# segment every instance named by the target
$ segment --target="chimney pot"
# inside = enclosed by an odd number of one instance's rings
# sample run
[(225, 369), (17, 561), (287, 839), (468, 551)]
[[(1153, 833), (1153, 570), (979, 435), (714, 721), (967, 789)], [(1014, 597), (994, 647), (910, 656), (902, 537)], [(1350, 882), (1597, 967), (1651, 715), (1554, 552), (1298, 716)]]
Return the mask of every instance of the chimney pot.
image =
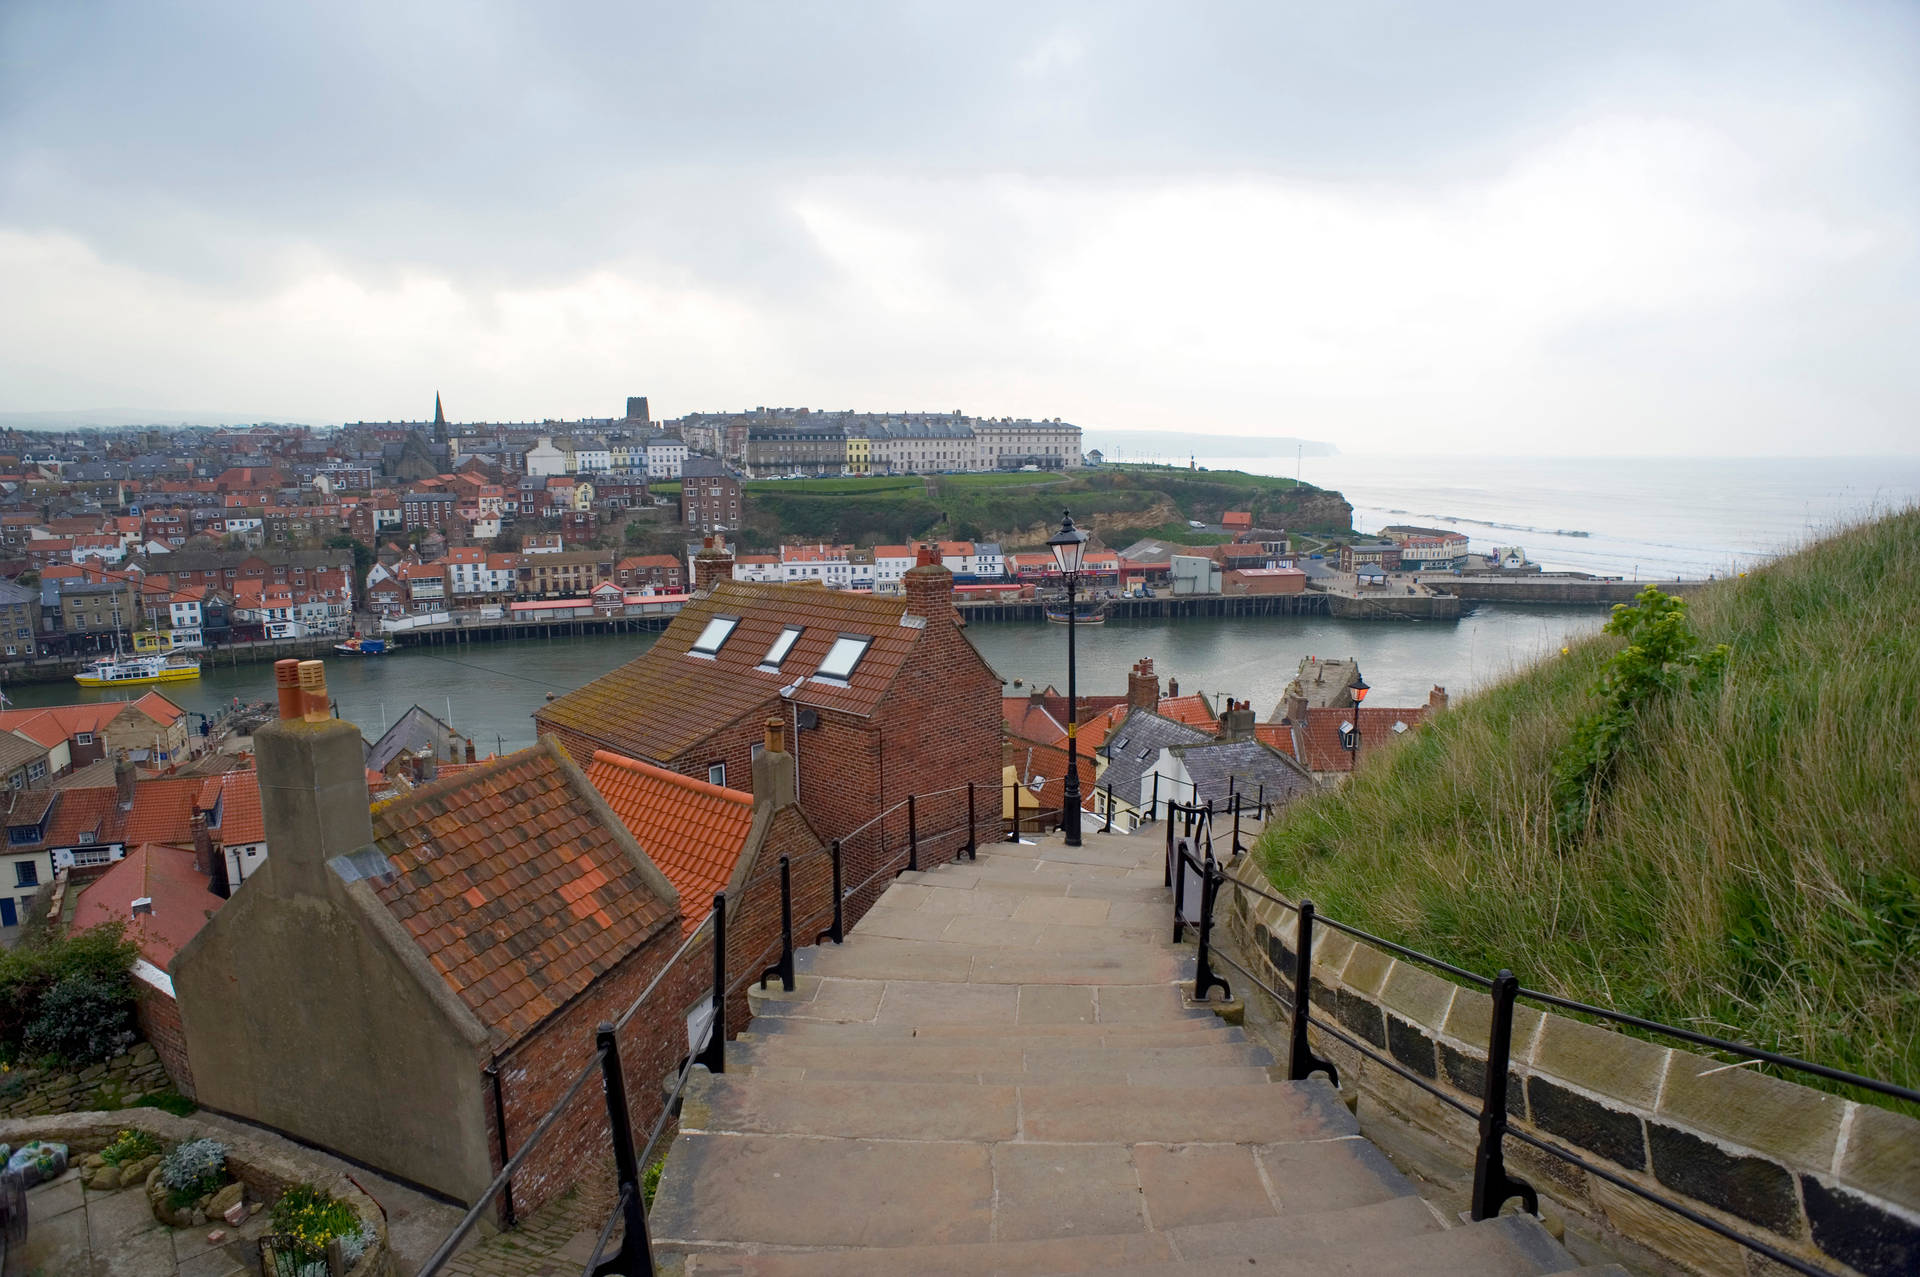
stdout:
[(283, 659), (275, 662), (275, 678), (278, 697), (279, 717), (285, 721), (300, 717), (302, 712), (302, 702), (299, 670), (301, 662), (296, 659)]
[(766, 752), (784, 753), (785, 722), (778, 716), (769, 716), (765, 722), (763, 746)]
[(299, 688), (303, 706), (302, 718), (309, 723), (326, 721), (331, 715), (323, 660), (303, 660), (298, 663)]
[(1428, 705), (1430, 711), (1436, 712), (1446, 710), (1449, 704), (1449, 696), (1444, 686), (1434, 685), (1430, 693)]

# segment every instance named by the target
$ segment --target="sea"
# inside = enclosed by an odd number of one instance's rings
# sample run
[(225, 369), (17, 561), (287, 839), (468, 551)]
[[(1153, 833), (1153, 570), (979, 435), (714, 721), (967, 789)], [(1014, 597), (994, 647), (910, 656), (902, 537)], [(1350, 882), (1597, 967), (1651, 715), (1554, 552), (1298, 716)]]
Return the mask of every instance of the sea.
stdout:
[[(1193, 464), (1300, 477), (1346, 494), (1362, 532), (1401, 522), (1459, 529), (1477, 550), (1518, 545), (1545, 567), (1648, 580), (1721, 576), (1744, 571), (1841, 527), (1920, 502), (1920, 458), (1682, 459), (1551, 459), (1342, 455), (1316, 458), (1196, 457)], [(1079, 691), (1092, 694), (1124, 693), (1128, 668), (1143, 656), (1184, 691), (1247, 700), (1265, 718), (1304, 657), (1356, 657), (1379, 705), (1418, 707), (1440, 686), (1455, 700), (1557, 652), (1569, 639), (1599, 629), (1607, 614), (1601, 608), (1480, 606), (1455, 622), (1343, 622), (1326, 616), (1116, 621), (1077, 629)], [(482, 753), (532, 744), (534, 709), (646, 650), (655, 635), (630, 634), (408, 649), (383, 657), (330, 659), (328, 682), (341, 711), (371, 740), (416, 702), (475, 738)], [(974, 624), (969, 637), (1014, 694), (1049, 685), (1067, 688), (1066, 633), (1057, 624)], [(190, 711), (209, 712), (235, 701), (272, 698), (270, 665), (208, 666), (199, 681), (167, 685), (165, 694)], [(7, 686), (10, 701), (21, 706), (126, 697), (127, 689), (87, 691), (66, 683)]]

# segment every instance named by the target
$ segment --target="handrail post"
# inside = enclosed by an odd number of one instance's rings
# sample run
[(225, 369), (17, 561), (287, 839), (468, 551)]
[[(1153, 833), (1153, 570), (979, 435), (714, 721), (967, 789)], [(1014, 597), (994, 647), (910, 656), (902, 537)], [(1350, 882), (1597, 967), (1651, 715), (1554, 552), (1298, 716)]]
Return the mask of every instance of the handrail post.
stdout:
[(794, 947), (792, 929), (792, 913), (790, 857), (783, 853), (779, 862), (781, 909), (781, 958), (764, 971), (760, 978), (760, 987), (764, 990), (769, 979), (776, 975), (781, 978), (783, 991), (791, 992), (795, 989)]
[(1225, 875), (1209, 851), (1203, 864), (1201, 887), (1201, 916), (1198, 928), (1198, 948), (1193, 996), (1196, 1002), (1207, 1002), (1212, 987), (1218, 986), (1226, 1000), (1231, 1001), (1232, 995), (1228, 982), (1213, 971), (1210, 964), (1210, 936), (1219, 885), (1224, 881)]
[(726, 932), (726, 892), (715, 892), (712, 911), (714, 922), (714, 980), (712, 998), (712, 1021), (709, 1027), (709, 1040), (697, 1059), (713, 1074), (723, 1074), (725, 1067)]
[(1153, 774), (1152, 802), (1150, 808), (1150, 820), (1160, 820), (1159, 809), (1159, 799), (1158, 795), (1160, 775), (1156, 770)]
[(908, 852), (908, 871), (918, 871), (918, 853), (916, 803), (916, 797), (910, 794), (907, 801), (909, 827), (908, 832), (909, 843)]
[(601, 1021), (596, 1032), (597, 1045), (602, 1055), (602, 1072), (616, 1171), (616, 1186), (622, 1193), (622, 1214), (624, 1233), (619, 1251), (596, 1267), (595, 1273), (629, 1273), (652, 1277), (654, 1269), (640, 1184), (641, 1178), (630, 1122), (616, 1032), (611, 1022)]
[(1174, 895), (1175, 913), (1173, 933), (1173, 942), (1178, 943), (1183, 939), (1185, 891), (1185, 870), (1187, 862), (1191, 857), (1187, 839), (1183, 837), (1175, 849), (1174, 879)]
[(1296, 944), (1289, 1064), (1289, 1079), (1301, 1081), (1316, 1071), (1325, 1071), (1336, 1089), (1339, 1084), (1337, 1069), (1331, 1062), (1317, 1057), (1311, 1051), (1308, 1037), (1314, 909), (1312, 901), (1304, 898), (1299, 902)]
[(1266, 806), (1264, 796), (1264, 782), (1261, 782), (1259, 787), (1258, 796), (1258, 807), (1260, 815), (1260, 819), (1264, 821), (1267, 817)]
[(1008, 787), (1011, 806), (1011, 816), (1007, 841), (1011, 843), (1019, 843), (1019, 787), (1017, 781), (1010, 783)]
[(1175, 879), (1174, 874), (1174, 851), (1175, 843), (1174, 824), (1170, 810), (1166, 822), (1166, 865), (1165, 886), (1169, 888), (1173, 887)]
[(1241, 797), (1236, 791), (1232, 796), (1230, 803), (1233, 823), (1232, 828), (1232, 856), (1237, 857), (1245, 851), (1241, 837)]
[(1105, 788), (1106, 798), (1106, 821), (1103, 832), (1111, 834), (1113, 826), (1114, 804), (1112, 787), (1109, 783)]
[(1478, 1221), (1497, 1216), (1506, 1199), (1519, 1196), (1527, 1213), (1538, 1215), (1538, 1197), (1531, 1185), (1506, 1173), (1502, 1144), (1507, 1131), (1507, 1089), (1514, 1007), (1518, 989), (1517, 977), (1504, 967), (1495, 977), (1492, 988), (1492, 1009), (1478, 1145), (1476, 1152), (1471, 1207), (1471, 1220)]
[(832, 885), (832, 926), (816, 937), (816, 944), (831, 938), (835, 944), (842, 944), (844, 939), (841, 843), (839, 839), (833, 839), (829, 847)]
[(969, 861), (977, 860), (977, 840), (975, 794), (975, 782), (969, 781), (967, 785), (967, 834), (965, 850)]

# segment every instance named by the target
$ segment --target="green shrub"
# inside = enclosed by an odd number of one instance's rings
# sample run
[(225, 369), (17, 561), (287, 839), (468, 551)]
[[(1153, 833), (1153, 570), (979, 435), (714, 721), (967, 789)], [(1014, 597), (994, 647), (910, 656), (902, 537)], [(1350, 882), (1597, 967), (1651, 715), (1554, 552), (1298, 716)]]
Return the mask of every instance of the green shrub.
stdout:
[(131, 967), (138, 956), (137, 945), (125, 937), (123, 924), (112, 922), (77, 933), (69, 933), (0, 951), (0, 1059), (13, 1059), (30, 1049), (26, 1041), (28, 1028), (42, 1016), (44, 1000), (58, 984), (71, 979), (88, 980), (118, 990), (129, 1009), (132, 1003)]
[(133, 1129), (119, 1131), (115, 1140), (102, 1151), (101, 1156), (108, 1165), (116, 1166), (137, 1161), (161, 1151), (161, 1145), (157, 1138), (145, 1131)]
[(168, 1204), (176, 1209), (218, 1191), (226, 1181), (225, 1160), (229, 1150), (222, 1142), (209, 1138), (203, 1138), (178, 1145), (164, 1156), (160, 1168), (160, 1181), (168, 1190)]
[(56, 1057), (68, 1065), (82, 1067), (107, 1060), (127, 1050), (139, 1038), (133, 1024), (133, 999), (124, 979), (111, 981), (90, 975), (70, 975), (58, 981), (39, 999), (38, 1014), (26, 1026), (23, 1045), (31, 1055)]
[(145, 1095), (135, 1102), (134, 1107), (154, 1108), (178, 1116), (189, 1116), (198, 1110), (197, 1103), (171, 1090), (166, 1090)]

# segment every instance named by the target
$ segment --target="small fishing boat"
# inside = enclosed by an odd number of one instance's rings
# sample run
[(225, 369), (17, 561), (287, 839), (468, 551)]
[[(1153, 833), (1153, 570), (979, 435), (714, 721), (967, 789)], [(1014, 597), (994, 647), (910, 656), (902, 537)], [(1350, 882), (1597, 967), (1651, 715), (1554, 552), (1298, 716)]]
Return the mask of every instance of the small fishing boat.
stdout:
[[(1097, 604), (1080, 604), (1071, 619), (1077, 625), (1103, 625), (1107, 617), (1105, 608)], [(1066, 606), (1058, 604), (1048, 604), (1044, 610), (1047, 621), (1066, 625), (1070, 620)]]
[(201, 672), (198, 659), (177, 652), (164, 657), (154, 655), (102, 657), (86, 666), (73, 677), (81, 686), (96, 687), (183, 681), (198, 678)]
[(389, 651), (388, 640), (384, 638), (366, 637), (356, 634), (342, 642), (334, 645), (334, 651), (346, 654), (368, 656), (384, 655)]

